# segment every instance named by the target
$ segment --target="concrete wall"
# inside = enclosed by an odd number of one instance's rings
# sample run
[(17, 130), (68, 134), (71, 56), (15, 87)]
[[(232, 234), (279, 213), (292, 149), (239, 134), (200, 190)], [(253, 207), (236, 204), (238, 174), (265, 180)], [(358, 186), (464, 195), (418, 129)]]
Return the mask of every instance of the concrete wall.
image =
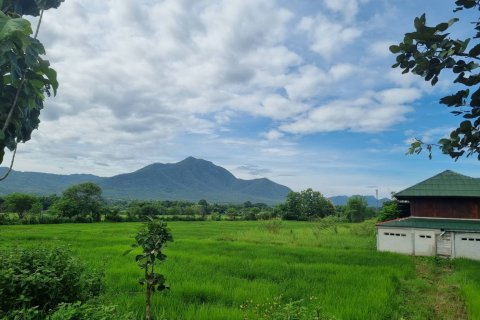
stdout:
[(414, 235), (414, 254), (421, 256), (432, 256), (436, 255), (436, 230), (426, 230), (416, 229), (413, 231)]
[(454, 237), (454, 257), (463, 257), (473, 259), (480, 260), (480, 233), (456, 233)]
[(377, 250), (382, 251), (395, 252), (407, 254), (413, 254), (413, 232), (409, 229), (402, 229), (386, 228), (378, 227), (377, 236)]
[(444, 233), (440, 230), (433, 229), (395, 228), (377, 227), (377, 247), (378, 251), (384, 251), (423, 256), (428, 256), (441, 255), (455, 257), (463, 257), (471, 259), (480, 260), (480, 233), (468, 233), (448, 232)]

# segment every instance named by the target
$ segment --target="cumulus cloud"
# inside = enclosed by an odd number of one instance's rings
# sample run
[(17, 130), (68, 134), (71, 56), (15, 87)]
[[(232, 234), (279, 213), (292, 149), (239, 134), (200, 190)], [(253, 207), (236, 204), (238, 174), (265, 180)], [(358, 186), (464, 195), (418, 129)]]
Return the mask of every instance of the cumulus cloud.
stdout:
[(421, 97), (418, 89), (393, 89), (384, 90), (377, 93), (369, 92), (363, 96), (353, 100), (336, 100), (318, 107), (309, 112), (306, 116), (296, 121), (281, 126), (280, 129), (285, 132), (297, 134), (307, 134), (321, 132), (347, 131), (362, 132), (378, 132), (383, 131), (404, 120), (407, 113), (413, 109), (407, 104)]
[(332, 20), (325, 15), (320, 14), (314, 17), (303, 17), (298, 25), (298, 30), (306, 33), (310, 42), (310, 49), (326, 59), (330, 59), (335, 54), (339, 52), (344, 48), (362, 35), (362, 30), (355, 26), (349, 26)]
[(350, 20), (354, 18), (357, 14), (359, 10), (359, 1), (355, 0), (324, 0), (325, 6), (329, 9), (335, 12), (341, 13), (345, 18), (345, 19)]
[[(174, 161), (189, 155), (218, 156), (243, 153), (248, 145), (260, 159), (294, 158), (305, 152), (287, 143), (300, 135), (322, 132), (347, 131), (376, 132), (389, 129), (403, 120), (411, 109), (408, 105), (421, 96), (417, 83), (365, 65), (361, 56), (380, 51), (381, 43), (363, 47), (357, 43), (366, 32), (358, 21), (365, 0), (327, 0), (318, 3), (318, 11), (305, 13), (300, 2), (289, 5), (276, 0), (175, 0), (153, 1), (145, 0), (105, 1), (68, 0), (57, 10), (49, 10), (45, 14), (40, 36), (47, 50), (47, 57), (58, 72), (60, 84), (58, 96), (47, 101), (39, 131), (34, 133), (32, 141), (19, 149), (19, 162), (26, 168), (37, 168), (33, 161), (41, 161), (42, 170), (51, 171), (61, 167), (70, 172), (118, 173), (160, 160)], [(355, 48), (355, 57), (349, 52)]]

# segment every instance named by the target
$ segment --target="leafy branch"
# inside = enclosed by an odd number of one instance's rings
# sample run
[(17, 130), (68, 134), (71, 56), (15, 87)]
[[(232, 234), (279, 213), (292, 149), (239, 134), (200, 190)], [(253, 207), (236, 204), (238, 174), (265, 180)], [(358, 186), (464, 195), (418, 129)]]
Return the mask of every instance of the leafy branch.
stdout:
[[(0, 180), (5, 179), (9, 174), (13, 166), (18, 143), (30, 140), (32, 131), (38, 127), (40, 113), (43, 108), (44, 95), (50, 96), (50, 89), (56, 95), (58, 84), (56, 72), (50, 66), (49, 62), (40, 57), (46, 53), (42, 43), (37, 39), (44, 11), (53, 8), (57, 8), (64, 0), (32, 0), (26, 1), (0, 0), (0, 118), (1, 129), (0, 134), (0, 162), (2, 164), (6, 147), (13, 152), (11, 163), (7, 173)], [(34, 34), (30, 22), (22, 17), (24, 15), (40, 16)]]
[[(480, 87), (480, 74), (477, 70), (480, 66), (477, 62), (480, 58), (480, 20), (473, 23), (475, 35), (465, 39), (454, 39), (450, 37), (449, 28), (460, 21), (457, 17), (433, 26), (428, 26), (425, 13), (414, 20), (415, 31), (406, 33), (403, 40), (400, 44), (390, 46), (390, 51), (396, 55), (396, 63), (391, 67), (403, 69), (402, 73), (412, 73), (420, 76), (433, 85), (437, 84), (441, 73), (448, 70), (456, 76), (453, 83), (467, 87), (440, 99), (440, 103), (454, 109), (450, 112), (456, 116), (460, 116), (465, 119), (451, 132), (449, 136), (439, 140), (437, 144), (427, 144), (418, 139), (414, 140), (406, 154), (418, 154), (426, 149), (432, 158), (432, 147), (437, 147), (444, 153), (456, 160), (463, 156), (469, 157), (475, 154), (480, 161)], [(455, 12), (467, 9), (480, 8), (480, 0), (457, 0)]]

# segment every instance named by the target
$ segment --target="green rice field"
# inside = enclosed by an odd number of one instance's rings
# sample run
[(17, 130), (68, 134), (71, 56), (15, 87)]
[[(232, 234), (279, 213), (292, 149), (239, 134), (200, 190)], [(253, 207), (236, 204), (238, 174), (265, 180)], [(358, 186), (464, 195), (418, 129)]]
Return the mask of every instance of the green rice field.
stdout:
[[(446, 302), (459, 305), (467, 319), (480, 319), (480, 263), (466, 260), (447, 261), (377, 252), (372, 224), (341, 224), (336, 233), (332, 230), (317, 231), (313, 222), (279, 222), (272, 227), (269, 222), (251, 221), (206, 221), (202, 222), (169, 222), (175, 240), (165, 249), (168, 259), (160, 268), (172, 289), (153, 295), (153, 313), (156, 319), (256, 319), (254, 314), (241, 308), (248, 300), (250, 304), (264, 304), (274, 299), (286, 304), (290, 301), (299, 301), (305, 305), (314, 304), (324, 312), (338, 319), (436, 319), (435, 308), (443, 308), (437, 304), (437, 285), (445, 285), (449, 290), (438, 289), (458, 297), (457, 302), (447, 297)], [(93, 268), (105, 269), (106, 290), (100, 298), (106, 303), (115, 304), (122, 310), (134, 312), (140, 319), (143, 315), (144, 292), (138, 281), (143, 274), (134, 262), (135, 253), (125, 256), (121, 255), (134, 242), (133, 238), (140, 226), (140, 223), (99, 223), (87, 224), (0, 226), (0, 245), (4, 247), (41, 245), (46, 246), (68, 245), (73, 252)], [(448, 305), (443, 310), (452, 310)]]

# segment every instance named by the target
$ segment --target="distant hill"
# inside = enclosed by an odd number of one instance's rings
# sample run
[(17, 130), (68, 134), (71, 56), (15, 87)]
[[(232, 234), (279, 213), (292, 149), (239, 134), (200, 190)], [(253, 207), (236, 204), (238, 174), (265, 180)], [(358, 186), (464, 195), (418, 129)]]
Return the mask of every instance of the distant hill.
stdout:
[[(335, 206), (336, 205), (346, 205), (348, 200), (351, 197), (343, 195), (341, 196), (337, 196), (329, 197), (329, 198)], [(376, 207), (377, 205), (377, 201), (375, 197), (371, 195), (367, 196), (360, 196), (363, 197), (367, 202), (368, 206), (372, 207)], [(383, 203), (390, 200), (391, 199), (385, 198), (380, 198), (382, 199), (378, 199), (378, 206), (381, 207)]]
[[(0, 182), (0, 196), (14, 192), (20, 192), (41, 195), (46, 195), (56, 193), (60, 193), (71, 185), (86, 182), (94, 182), (96, 183), (103, 178), (94, 175), (86, 174), (61, 175), (35, 172), (24, 172), (12, 170), (8, 178)], [(0, 176), (2, 176), (6, 173), (7, 169), (1, 166), (0, 171)]]
[[(69, 186), (84, 182), (94, 182), (102, 187), (104, 196), (111, 199), (167, 200), (181, 200), (196, 201), (204, 199), (210, 202), (233, 203), (242, 203), (246, 201), (267, 203), (272, 204), (283, 202), (286, 196), (291, 190), (287, 187), (271, 181), (265, 178), (249, 180), (238, 179), (227, 170), (208, 161), (190, 157), (177, 163), (162, 164), (158, 163), (152, 164), (134, 172), (122, 174), (111, 177), (101, 177), (85, 174), (61, 175), (31, 172), (24, 172), (12, 171), (9, 177), (0, 183), (0, 195), (16, 192), (22, 192), (43, 195), (55, 193), (60, 193)], [(0, 172), (5, 172), (6, 168), (0, 168)]]

